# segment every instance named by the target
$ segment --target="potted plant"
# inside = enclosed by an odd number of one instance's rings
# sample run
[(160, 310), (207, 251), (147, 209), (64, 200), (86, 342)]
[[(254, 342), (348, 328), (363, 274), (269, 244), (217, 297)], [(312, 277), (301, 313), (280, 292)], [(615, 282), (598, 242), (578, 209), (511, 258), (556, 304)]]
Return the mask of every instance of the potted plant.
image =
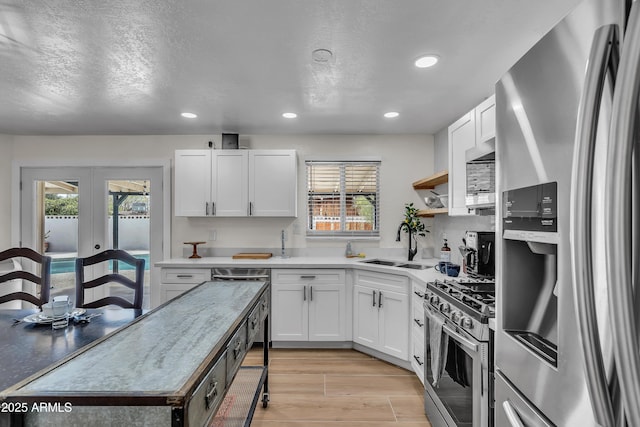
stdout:
[[(403, 221), (400, 225), (398, 231), (397, 241), (400, 241), (400, 231), (403, 230), (409, 234), (408, 260), (412, 261), (417, 251), (417, 236), (426, 236), (426, 233), (430, 230), (426, 230), (425, 226), (418, 215), (418, 209), (414, 207), (414, 203), (407, 203), (405, 206), (405, 211), (404, 213), (405, 217)], [(415, 249), (413, 246), (412, 241), (415, 240)]]

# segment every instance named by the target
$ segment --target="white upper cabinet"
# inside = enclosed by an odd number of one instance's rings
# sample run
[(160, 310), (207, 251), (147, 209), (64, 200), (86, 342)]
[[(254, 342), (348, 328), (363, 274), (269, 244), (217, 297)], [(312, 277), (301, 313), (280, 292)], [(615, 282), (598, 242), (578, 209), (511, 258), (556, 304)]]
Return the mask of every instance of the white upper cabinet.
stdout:
[(495, 95), (492, 95), (475, 108), (476, 142), (476, 144), (488, 141), (495, 137), (496, 125)]
[(495, 137), (495, 96), (491, 96), (471, 111), (452, 124), (448, 129), (449, 197), (449, 216), (460, 216), (472, 214), (466, 206), (467, 185), (466, 180), (466, 163), (465, 152), (479, 144)]
[(249, 190), (250, 216), (296, 217), (297, 169), (297, 162), (295, 150), (249, 150)]
[(296, 216), (297, 168), (296, 154), (294, 150), (175, 150), (175, 216), (208, 216), (231, 217), (262, 216)]
[(176, 150), (174, 168), (175, 175), (174, 196), (174, 207), (176, 216), (203, 216), (207, 215), (207, 205), (211, 199), (211, 150)]
[(466, 170), (465, 151), (475, 146), (476, 129), (475, 126), (475, 115), (473, 111), (466, 114), (461, 118), (450, 126), (448, 131), (449, 139), (448, 155), (449, 165), (449, 206), (448, 208), (450, 216), (468, 215), (469, 211), (466, 207)]
[(245, 150), (210, 150), (212, 154), (211, 179), (211, 187), (212, 191), (209, 208), (209, 215), (224, 217), (243, 216), (247, 216), (248, 208), (248, 152)]

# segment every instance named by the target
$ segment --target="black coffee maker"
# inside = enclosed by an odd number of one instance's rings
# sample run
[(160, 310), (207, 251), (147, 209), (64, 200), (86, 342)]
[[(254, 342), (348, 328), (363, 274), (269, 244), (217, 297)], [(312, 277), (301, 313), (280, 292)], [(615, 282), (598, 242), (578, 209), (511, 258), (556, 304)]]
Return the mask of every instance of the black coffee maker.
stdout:
[(459, 248), (463, 256), (467, 274), (473, 277), (493, 279), (495, 275), (495, 232), (466, 231), (464, 240), (465, 246)]

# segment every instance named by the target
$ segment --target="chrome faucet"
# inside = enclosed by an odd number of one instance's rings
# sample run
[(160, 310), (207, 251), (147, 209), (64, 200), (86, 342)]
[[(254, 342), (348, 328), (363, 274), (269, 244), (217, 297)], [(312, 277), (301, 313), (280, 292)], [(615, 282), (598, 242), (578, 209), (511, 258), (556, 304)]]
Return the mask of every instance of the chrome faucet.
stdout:
[(406, 227), (409, 235), (408, 254), (408, 261), (412, 261), (415, 256), (417, 252), (417, 246), (414, 250), (412, 247), (412, 235), (413, 233), (408, 223), (404, 222), (402, 222), (398, 228), (396, 241), (401, 241), (401, 231), (403, 227)]

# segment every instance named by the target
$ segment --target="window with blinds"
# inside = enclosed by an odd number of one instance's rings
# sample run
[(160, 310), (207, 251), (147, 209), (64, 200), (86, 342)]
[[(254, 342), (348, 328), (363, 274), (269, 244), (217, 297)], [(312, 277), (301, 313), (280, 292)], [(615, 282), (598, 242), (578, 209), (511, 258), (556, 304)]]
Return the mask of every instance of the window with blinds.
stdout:
[(379, 187), (379, 177), (380, 161), (342, 161), (338, 162), (324, 161), (307, 161), (306, 165), (308, 198), (307, 203), (307, 236), (327, 236), (368, 237), (379, 236), (379, 208), (380, 204)]

